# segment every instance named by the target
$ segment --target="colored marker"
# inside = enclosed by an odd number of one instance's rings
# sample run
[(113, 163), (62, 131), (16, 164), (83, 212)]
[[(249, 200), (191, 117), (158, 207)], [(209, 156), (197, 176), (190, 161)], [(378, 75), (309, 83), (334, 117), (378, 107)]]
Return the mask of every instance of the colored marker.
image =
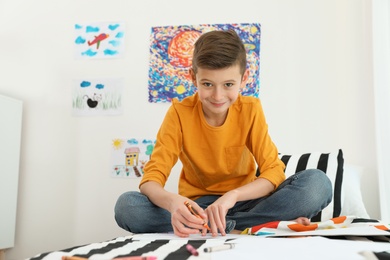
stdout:
[(236, 246), (233, 244), (224, 244), (222, 245), (215, 246), (204, 248), (204, 252), (209, 252), (207, 253), (213, 252), (225, 250), (232, 249)]
[(200, 254), (198, 252), (192, 245), (188, 244), (186, 246), (187, 251), (188, 251), (192, 254), (190, 255), (197, 256)]
[(265, 232), (261, 231), (254, 234), (257, 236), (266, 236), (273, 235), (276, 233), (270, 232)]
[[(195, 216), (201, 219), (203, 219), (192, 207), (190, 203), (187, 201), (184, 202), (184, 203), (191, 213)], [(211, 230), (207, 223), (205, 221), (203, 225), (203, 226), (210, 231), (211, 231)]]

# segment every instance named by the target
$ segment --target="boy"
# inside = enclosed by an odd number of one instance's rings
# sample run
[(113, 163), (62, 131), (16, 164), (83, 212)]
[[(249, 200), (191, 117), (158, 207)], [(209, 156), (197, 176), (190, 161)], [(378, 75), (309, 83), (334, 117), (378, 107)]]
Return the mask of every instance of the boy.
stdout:
[[(203, 34), (195, 44), (190, 74), (198, 92), (180, 102), (174, 100), (166, 115), (158, 133), (155, 147), (151, 159), (144, 168), (144, 175), (139, 185), (140, 191), (126, 192), (120, 196), (115, 207), (115, 218), (119, 226), (133, 233), (171, 232), (183, 238), (201, 232), (205, 236), (208, 227), (213, 236), (222, 235), (271, 221), (296, 219), (300, 223), (309, 224), (311, 218), (329, 204), (332, 194), (331, 183), (325, 174), (318, 170), (307, 170), (296, 174), (285, 180), (284, 164), (278, 157), (278, 151), (268, 133), (268, 129), (259, 98), (241, 96), (240, 89), (245, 86), (249, 73), (246, 67), (246, 50), (241, 40), (233, 29), (226, 31), (213, 31)], [(172, 168), (179, 158), (183, 165), (179, 182), (179, 195), (164, 190), (164, 186)], [(193, 215), (185, 205), (187, 201), (200, 216)], [(257, 164), (261, 175), (256, 177)]]

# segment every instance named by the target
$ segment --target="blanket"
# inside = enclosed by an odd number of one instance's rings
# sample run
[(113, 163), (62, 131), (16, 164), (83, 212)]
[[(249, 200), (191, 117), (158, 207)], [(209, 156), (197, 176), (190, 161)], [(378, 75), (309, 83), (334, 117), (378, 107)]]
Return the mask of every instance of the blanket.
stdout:
[[(27, 260), (57, 260), (64, 256), (74, 256), (96, 260), (104, 260), (122, 257), (139, 256), (155, 256), (158, 260), (162, 259), (166, 260), (187, 259), (211, 259), (212, 255), (219, 252), (211, 253), (204, 253), (204, 248), (222, 245), (228, 243), (234, 243), (234, 238), (227, 238), (223, 237), (213, 238), (209, 237), (205, 238), (189, 239), (175, 239), (153, 238), (153, 234), (147, 234), (142, 240), (138, 234), (132, 234), (128, 236), (115, 238), (111, 240), (74, 247), (57, 251), (50, 252), (39, 254)], [(279, 221), (271, 222), (249, 228), (243, 231), (238, 237), (246, 237), (250, 236), (263, 237), (278, 237), (305, 236), (311, 237), (316, 236), (320, 236), (342, 238), (351, 237), (368, 238), (376, 242), (390, 242), (390, 226), (382, 223), (376, 220), (363, 219), (359, 219), (352, 216), (342, 216), (325, 221), (319, 222), (315, 222), (307, 226), (302, 225), (292, 221)], [(186, 248), (186, 244), (190, 244), (201, 253), (199, 256), (193, 256), (190, 251)]]

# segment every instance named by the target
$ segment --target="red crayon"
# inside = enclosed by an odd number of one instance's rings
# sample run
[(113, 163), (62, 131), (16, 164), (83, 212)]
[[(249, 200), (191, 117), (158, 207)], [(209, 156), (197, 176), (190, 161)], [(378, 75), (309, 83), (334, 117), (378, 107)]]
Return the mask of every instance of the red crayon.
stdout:
[(186, 248), (192, 255), (197, 256), (200, 254), (198, 252), (192, 245), (188, 244), (187, 243)]

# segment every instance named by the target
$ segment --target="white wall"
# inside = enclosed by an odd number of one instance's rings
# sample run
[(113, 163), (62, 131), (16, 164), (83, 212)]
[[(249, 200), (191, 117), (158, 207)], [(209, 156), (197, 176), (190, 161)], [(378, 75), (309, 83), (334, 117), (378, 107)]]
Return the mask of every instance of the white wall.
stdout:
[(374, 84), (376, 116), (377, 149), (378, 157), (378, 177), (380, 200), (381, 219), (390, 222), (390, 191), (388, 188), (390, 184), (390, 177), (387, 162), (390, 155), (390, 138), (389, 134), (390, 130), (390, 102), (389, 104), (390, 91), (389, 87), (390, 83), (390, 1), (386, 0), (373, 0), (373, 33), (374, 67)]
[[(23, 100), (24, 112), (16, 236), (15, 248), (6, 251), (6, 259), (21, 259), (43, 252), (91, 242), (101, 241), (126, 234), (117, 227), (113, 217), (113, 207), (117, 197), (124, 191), (137, 188), (138, 181), (110, 178), (108, 169), (110, 165), (111, 139), (118, 137), (154, 137), (169, 104), (150, 104), (147, 100), (147, 91), (149, 36), (151, 26), (209, 23), (260, 22), (262, 26), (260, 92), (274, 141), (282, 152), (332, 151), (339, 148), (343, 148), (346, 161), (365, 167), (363, 194), (370, 216), (379, 217), (377, 185), (371, 41), (371, 0), (250, 0), (242, 2), (221, 0), (214, 1), (202, 0), (187, 2), (176, 0), (163, 1), (93, 0), (76, 1), (40, 0), (1, 0), (0, 5), (0, 93)], [(83, 77), (124, 77), (126, 82), (124, 115), (112, 117), (71, 117), (72, 79)], [(76, 22), (124, 21), (127, 27), (125, 59), (82, 61), (73, 59), (73, 27)], [(167, 187), (176, 191), (175, 179), (179, 170), (177, 166)], [(135, 107), (143, 113), (135, 114), (130, 111)]]

